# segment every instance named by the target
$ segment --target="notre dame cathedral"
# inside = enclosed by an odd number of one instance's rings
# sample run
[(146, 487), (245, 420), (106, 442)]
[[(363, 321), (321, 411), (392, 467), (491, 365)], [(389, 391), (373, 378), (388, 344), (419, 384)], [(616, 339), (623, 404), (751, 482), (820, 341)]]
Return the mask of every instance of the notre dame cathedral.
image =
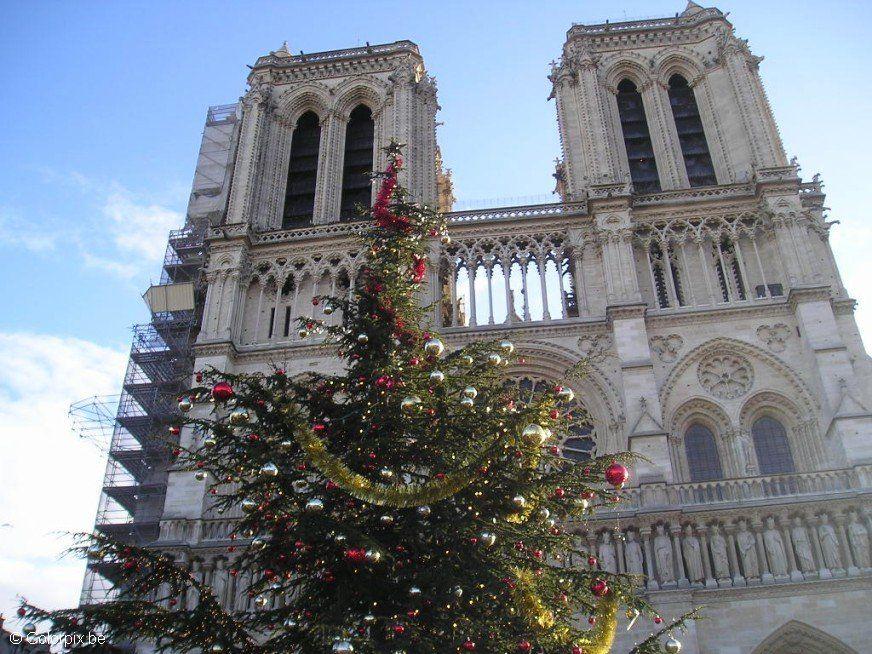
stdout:
[[(788, 161), (754, 56), (722, 11), (689, 2), (683, 13), (664, 19), (572, 26), (549, 77), (562, 147), (554, 203), (452, 212), (451, 173), (443, 169), (436, 137), (437, 89), (415, 42), (405, 41), (295, 56), (285, 46), (256, 60), (241, 102), (209, 109), (185, 227), (171, 233), (161, 282), (145, 293), (154, 319), (136, 329), (97, 519), (97, 530), (173, 551), (200, 578), (211, 582), (226, 608), (251, 611), (244, 576), (231, 577), (227, 538), (236, 516), (215, 511), (194, 473), (175, 470), (154, 435), (164, 438), (179, 392), (191, 383), (192, 371), (211, 366), (231, 372), (260, 371), (276, 363), (292, 373), (334, 370), (340, 363), (294, 327), (294, 317), (313, 311), (312, 295), (350, 293), (363, 256), (356, 238), (357, 203), (369, 204), (373, 193), (367, 173), (385, 166), (384, 146), (393, 138), (406, 144), (405, 184), (418, 200), (439, 206), (448, 219), (452, 241), (430, 245), (429, 318), (450, 346), (497, 336), (512, 339), (525, 358), (510, 374), (531, 391), (589, 356), (593, 370), (568, 381), (591, 418), (562, 443), (565, 456), (582, 458), (626, 449), (642, 455), (620, 510), (602, 512), (577, 535), (608, 570), (644, 574), (644, 592), (666, 617), (703, 605), (703, 616), (681, 639), (688, 654), (845, 654), (871, 651), (872, 374), (854, 318), (854, 300), (843, 285), (831, 250), (821, 181), (800, 179), (797, 163)], [(107, 582), (95, 568), (87, 575), (82, 601), (99, 601)], [(649, 627), (621, 630), (616, 652), (627, 651)], [(197, 446), (193, 433), (176, 434), (185, 446)]]

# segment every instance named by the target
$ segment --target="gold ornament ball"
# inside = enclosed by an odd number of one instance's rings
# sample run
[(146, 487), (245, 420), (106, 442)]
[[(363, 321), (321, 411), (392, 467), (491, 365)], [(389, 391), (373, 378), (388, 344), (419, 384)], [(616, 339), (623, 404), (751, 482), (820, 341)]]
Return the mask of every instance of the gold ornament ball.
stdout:
[(515, 348), (514, 344), (510, 341), (506, 340), (502, 340), (499, 344), (499, 346), (505, 353), (509, 355), (514, 352)]
[(451, 237), (446, 233), (441, 235), (440, 242), (444, 245), (449, 245), (451, 242)]
[(217, 443), (217, 442), (213, 435), (207, 435), (204, 439), (202, 444), (206, 447), (214, 447)]
[(204, 481), (206, 478), (206, 472), (201, 470), (198, 470), (195, 474), (195, 479), (198, 481)]
[(667, 641), (664, 646), (665, 651), (669, 654), (678, 654), (681, 650), (682, 646), (681, 642), (671, 636)]
[(324, 307), (323, 311), (324, 315), (331, 315), (334, 311), (333, 307), (329, 305), (328, 305)]
[(410, 413), (414, 411), (422, 401), (418, 396), (406, 396), (401, 402), (400, 407), (402, 411), (406, 413)]
[(22, 633), (27, 636), (34, 634), (36, 632), (36, 628), (35, 624), (31, 622), (28, 622), (23, 625), (22, 629)]
[(527, 504), (527, 501), (525, 497), (521, 495), (517, 495), (513, 497), (512, 502), (515, 507), (520, 510), (525, 508)]
[(244, 513), (251, 513), (255, 511), (258, 507), (258, 503), (251, 499), (246, 498), (242, 500), (241, 504), (241, 508)]
[(249, 415), (247, 411), (241, 410), (236, 410), (231, 413), (229, 419), (229, 423), (236, 425), (244, 423), (249, 420)]
[(389, 514), (385, 514), (379, 517), (379, 521), (382, 526), (390, 526), (394, 524), (394, 517)]
[(432, 356), (440, 356), (444, 351), (444, 344), (440, 339), (436, 338), (431, 338), (426, 341), (424, 345), (424, 350), (427, 355)]
[(359, 344), (364, 345), (368, 343), (369, 342), (369, 338), (367, 334), (362, 333), (358, 335), (356, 339)]
[(502, 364), (502, 357), (495, 353), (493, 353), (488, 356), (488, 361), (491, 365), (496, 366)]
[(303, 339), (307, 337), (308, 337), (309, 333), (308, 329), (303, 328), (298, 329), (298, 334), (299, 338)]
[(380, 477), (385, 481), (389, 481), (393, 479), (395, 473), (390, 468), (384, 467), (379, 472)]
[(267, 541), (265, 538), (258, 536), (253, 539), (251, 543), (251, 547), (256, 550), (260, 550), (264, 549), (267, 545)]
[(365, 558), (367, 562), (372, 563), (378, 563), (381, 559), (381, 553), (376, 550), (367, 550), (365, 553)]
[(477, 397), (478, 393), (477, 389), (472, 386), (467, 386), (462, 392), (463, 396), (469, 398), (474, 399)]
[(460, 404), (463, 408), (471, 410), (474, 406), (474, 400), (469, 397), (464, 397), (460, 400)]
[(444, 382), (445, 377), (444, 373), (438, 370), (435, 370), (430, 373), (429, 378), (430, 382), (435, 385), (440, 384)]
[(471, 366), (474, 362), (473, 358), (470, 354), (465, 354), (461, 356), (461, 361), (464, 365)]
[(522, 437), (526, 440), (541, 443), (545, 442), (547, 439), (547, 434), (545, 430), (541, 425), (535, 424), (529, 424), (522, 430)]

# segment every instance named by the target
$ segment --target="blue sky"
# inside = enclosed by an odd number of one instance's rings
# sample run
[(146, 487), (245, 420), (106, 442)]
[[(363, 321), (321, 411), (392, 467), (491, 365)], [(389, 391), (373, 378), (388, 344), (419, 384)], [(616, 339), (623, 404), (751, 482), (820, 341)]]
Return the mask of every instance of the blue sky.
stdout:
[[(467, 203), (550, 194), (552, 163), (559, 151), (553, 102), (547, 102), (549, 61), (557, 57), (571, 23), (671, 15), (684, 8), (684, 0), (527, 2), (202, 2), (0, 2), (0, 78), (4, 92), (0, 112), (0, 265), (4, 308), (0, 316), (0, 604), (7, 613), (15, 591), (52, 605), (76, 601), (79, 566), (53, 560), (62, 543), (49, 531), (86, 528), (93, 518), (102, 466), (99, 451), (68, 434), (65, 406), (83, 396), (117, 392), (132, 324), (148, 319), (140, 294), (159, 273), (167, 229), (181, 225), (207, 105), (234, 102), (243, 91), (247, 64), (287, 40), (293, 50), (315, 51), (408, 38), (419, 44), (430, 72), (439, 80), (439, 138), (446, 164), (454, 170), (458, 198)], [(860, 302), (860, 330), (872, 336), (872, 291), (867, 262), (872, 231), (866, 204), (872, 87), (866, 82), (871, 7), (866, 2), (726, 0), (720, 3), (756, 54), (766, 55), (761, 70), (789, 156), (797, 155), (805, 177), (822, 172), (832, 218), (843, 222), (834, 229), (833, 244), (849, 289)]]

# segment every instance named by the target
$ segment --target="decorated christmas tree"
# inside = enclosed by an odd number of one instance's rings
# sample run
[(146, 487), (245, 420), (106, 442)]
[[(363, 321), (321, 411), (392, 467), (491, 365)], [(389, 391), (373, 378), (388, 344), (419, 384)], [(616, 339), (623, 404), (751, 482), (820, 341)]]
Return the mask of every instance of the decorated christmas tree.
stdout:
[(581, 549), (572, 531), (598, 507), (620, 502), (620, 488), (628, 480), (627, 454), (579, 462), (562, 456), (559, 443), (579, 417), (571, 389), (560, 385), (524, 398), (506, 374), (516, 350), (510, 341), (476, 342), (452, 351), (425, 325), (433, 310), (420, 304), (430, 238), (450, 242), (443, 219), (433, 211), (411, 201), (396, 180), (403, 163), (399, 146), (391, 145), (370, 222), (360, 224), (369, 255), (351, 297), (313, 297), (331, 322), (300, 318), (300, 335), (321, 342), (344, 362), (343, 374), (292, 376), (277, 368), (266, 374), (234, 375), (211, 369), (197, 373), (197, 386), (179, 401), (179, 427), (192, 430), (191, 447), (175, 451), (177, 469), (190, 471), (206, 486), (217, 512), (242, 515), (230, 536), (237, 558), (231, 573), (251, 599), (249, 611), (225, 611), (211, 589), (161, 550), (135, 548), (98, 535), (84, 537), (79, 550), (116, 582), (116, 594), (110, 602), (49, 613), (24, 603), (19, 614), (59, 634), (102, 632), (113, 642), (143, 643), (162, 651), (251, 652), (444, 654), (451, 652), (588, 654), (610, 652), (620, 612), (631, 621), (653, 621), (655, 631), (637, 624), (640, 636), (635, 652), (679, 651), (672, 634), (683, 626), (687, 615), (667, 624), (634, 592), (640, 580), (601, 570), (595, 556)]

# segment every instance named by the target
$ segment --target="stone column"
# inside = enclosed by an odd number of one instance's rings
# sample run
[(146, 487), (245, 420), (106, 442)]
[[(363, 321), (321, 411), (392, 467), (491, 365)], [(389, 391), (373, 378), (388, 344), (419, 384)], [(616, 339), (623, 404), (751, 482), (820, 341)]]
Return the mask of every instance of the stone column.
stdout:
[(676, 526), (669, 524), (669, 531), (672, 537), (674, 561), (676, 566), (676, 577), (679, 588), (685, 588), (690, 586), (690, 583), (686, 576), (683, 555), (681, 539), (681, 528), (680, 523)]
[(659, 590), (659, 586), (654, 573), (654, 567), (653, 563), (654, 559), (651, 541), (652, 536), (651, 527), (639, 527), (640, 538), (643, 544), (647, 575), (647, 590), (652, 591)]
[(717, 583), (712, 572), (709, 552), (709, 548), (707, 540), (707, 532), (704, 525), (699, 528), (699, 537), (700, 541), (702, 562), (705, 575), (704, 583), (706, 588), (717, 588)]
[(227, 214), (227, 223), (243, 223), (251, 220), (250, 209), (254, 195), (257, 167), (267, 110), (273, 88), (267, 84), (258, 84), (251, 87), (242, 100), (243, 108), (243, 119)]

